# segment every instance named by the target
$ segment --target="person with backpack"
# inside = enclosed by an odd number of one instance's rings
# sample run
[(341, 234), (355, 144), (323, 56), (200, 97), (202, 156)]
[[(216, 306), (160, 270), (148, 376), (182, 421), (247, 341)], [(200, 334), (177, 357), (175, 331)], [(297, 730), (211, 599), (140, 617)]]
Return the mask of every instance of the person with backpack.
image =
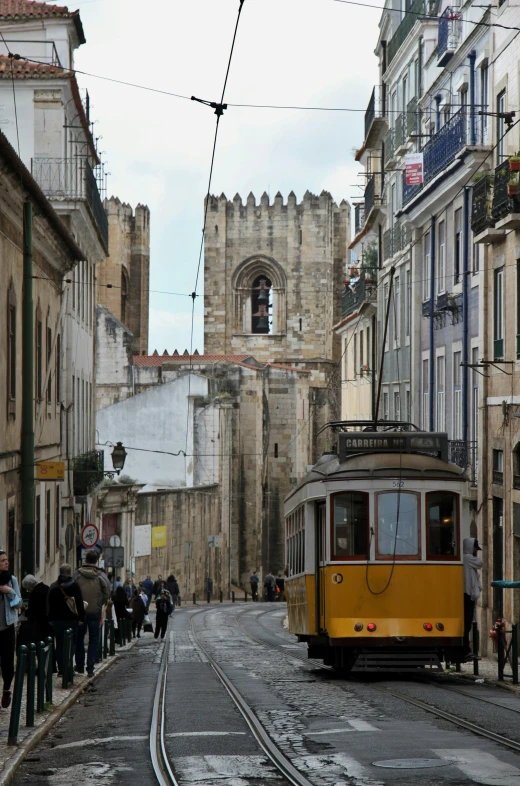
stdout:
[(130, 600), (130, 607), (132, 610), (132, 631), (133, 637), (140, 638), (141, 628), (146, 615), (146, 607), (136, 588), (134, 591)]
[(156, 623), (154, 635), (154, 639), (158, 639), (160, 632), (161, 636), (161, 640), (164, 639), (166, 632), (170, 613), (171, 603), (168, 595), (170, 594), (163, 588), (162, 588), (156, 600)]
[(172, 613), (175, 609), (180, 593), (180, 589), (178, 583), (173, 574), (170, 574), (166, 582), (165, 586), (169, 593), (171, 597), (172, 607)]
[(55, 652), (58, 670), (58, 675), (63, 674), (63, 654), (65, 631), (71, 629), (73, 633), (72, 647), (74, 652), (77, 642), (78, 630), (84, 628), (85, 610), (81, 589), (77, 582), (72, 578), (72, 567), (65, 563), (60, 566), (58, 580), (50, 585), (47, 597), (47, 616), (53, 630), (55, 639)]
[(102, 611), (110, 597), (110, 583), (101, 569), (97, 565), (99, 557), (97, 551), (91, 550), (85, 554), (85, 564), (76, 571), (74, 578), (80, 586), (83, 598), (87, 604), (85, 611), (85, 625), (80, 626), (77, 638), (75, 658), (77, 673), (84, 673), (85, 667), (85, 633), (88, 628), (89, 639), (87, 657), (87, 674), (93, 677), (97, 654)]

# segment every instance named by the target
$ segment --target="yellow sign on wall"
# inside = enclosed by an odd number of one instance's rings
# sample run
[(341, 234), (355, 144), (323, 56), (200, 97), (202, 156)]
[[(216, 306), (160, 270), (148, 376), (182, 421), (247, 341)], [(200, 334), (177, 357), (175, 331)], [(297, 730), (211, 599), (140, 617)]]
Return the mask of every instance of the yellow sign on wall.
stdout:
[(166, 526), (157, 526), (152, 528), (152, 548), (159, 548), (167, 546), (167, 530)]
[(39, 462), (37, 465), (37, 479), (43, 481), (59, 481), (64, 480), (65, 468), (65, 462)]

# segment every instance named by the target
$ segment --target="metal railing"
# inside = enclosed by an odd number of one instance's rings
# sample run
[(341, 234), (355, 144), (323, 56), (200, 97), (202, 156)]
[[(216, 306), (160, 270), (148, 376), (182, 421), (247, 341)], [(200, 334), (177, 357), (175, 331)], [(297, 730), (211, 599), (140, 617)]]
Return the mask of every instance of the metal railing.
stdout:
[(99, 484), (103, 480), (104, 474), (104, 451), (93, 451), (77, 456), (73, 460), (73, 484), (75, 496), (86, 496), (92, 488)]
[(408, 36), (421, 14), (425, 13), (424, 4), (423, 0), (413, 0), (408, 9), (406, 9), (404, 18), (398, 27), (395, 33), (390, 40), (387, 47), (387, 68)]
[(393, 240), (393, 233), (392, 229), (389, 229), (384, 232), (383, 237), (383, 258), (385, 262), (392, 257), (394, 253)]
[(365, 115), (364, 127), (365, 131), (365, 141), (366, 139), (372, 123), (375, 117), (376, 109), (376, 87), (374, 87)]
[(37, 645), (32, 643), (28, 646), (23, 645), (19, 647), (8, 735), (8, 745), (16, 745), (18, 740), (24, 684), (26, 681), (26, 727), (33, 727), (35, 723), (35, 711), (41, 713), (47, 710), (52, 705), (53, 697), (52, 669), (53, 665), (53, 646), (52, 639), (48, 637), (45, 644), (42, 640)]
[(365, 219), (365, 204), (357, 204), (354, 209), (355, 225), (355, 234), (357, 235), (362, 229), (364, 225)]
[[(453, 463), (468, 472), (472, 484), (476, 483), (478, 471), (477, 462), (477, 441), (453, 440), (449, 440), (449, 461)], [(429, 304), (430, 301), (425, 301)]]
[(401, 148), (406, 144), (407, 140), (407, 135), (405, 132), (405, 117), (403, 114), (399, 114), (395, 121), (394, 136), (395, 148), (397, 149)]
[(385, 168), (392, 159), (393, 159), (395, 151), (395, 138), (394, 129), (389, 129), (384, 139), (384, 157), (383, 161)]
[(504, 475), (503, 471), (493, 470), (492, 474), (492, 478), (493, 484), (502, 485), (503, 485)]
[(377, 291), (376, 276), (371, 277), (367, 275), (366, 271), (362, 270), (358, 281), (353, 286), (353, 290), (349, 287), (344, 290), (342, 297), (342, 316), (343, 318), (359, 310), (360, 306), (365, 302), (375, 302), (377, 295)]
[(381, 205), (381, 195), (380, 191), (381, 187), (381, 176), (377, 174), (378, 175), (372, 175), (368, 177), (364, 194), (364, 223), (365, 223), (373, 207)]
[(108, 219), (103, 206), (96, 178), (91, 167), (86, 158), (78, 156), (70, 159), (54, 158), (33, 158), (31, 165), (32, 174), (45, 195), (52, 200), (70, 201), (83, 200), (87, 203), (104, 245), (108, 250)]
[(409, 101), (407, 105), (406, 128), (408, 136), (416, 135), (420, 126), (419, 121), (418, 123), (420, 109), (419, 111), (418, 101), (416, 96)]
[(468, 132), (467, 111), (461, 107), (427, 143), (423, 148), (424, 162), (423, 170), (424, 174), (423, 185), (406, 186), (405, 174), (403, 172), (403, 205), (408, 202), (429, 182), (447, 167), (454, 159), (467, 142)]
[(462, 29), (462, 22), (460, 14), (455, 8), (447, 7), (439, 18), (437, 59), (444, 65), (453, 54), (460, 42)]
[(508, 191), (511, 171), (508, 158), (495, 168), (492, 208), (492, 215), (495, 220), (503, 218), (511, 213), (516, 213), (520, 212), (520, 199), (516, 196), (510, 197)]
[(484, 175), (473, 185), (472, 200), (471, 227), (473, 232), (478, 233), (482, 232), (488, 227), (494, 226), (495, 222), (492, 215), (493, 178), (489, 175)]

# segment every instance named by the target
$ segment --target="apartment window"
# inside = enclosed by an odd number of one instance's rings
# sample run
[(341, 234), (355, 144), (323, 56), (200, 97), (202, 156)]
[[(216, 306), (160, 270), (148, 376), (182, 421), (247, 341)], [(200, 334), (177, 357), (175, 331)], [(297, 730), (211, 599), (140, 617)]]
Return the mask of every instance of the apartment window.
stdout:
[(61, 400), (61, 337), (59, 333), (56, 338), (56, 356), (55, 360), (56, 368), (55, 377), (56, 399), (56, 403), (59, 404)]
[(475, 276), (480, 270), (480, 244), (474, 243), (473, 246), (473, 267), (472, 272)]
[(344, 379), (348, 381), (348, 341), (346, 338), (344, 341), (343, 357), (344, 373)]
[(361, 375), (363, 375), (364, 365), (364, 335), (362, 329), (359, 335), (359, 359), (360, 367), (359, 371)]
[(55, 499), (55, 550), (58, 551), (60, 544), (60, 492), (59, 485), (56, 484)]
[(462, 208), (458, 208), (455, 212), (454, 220), (455, 230), (454, 257), (454, 284), (458, 284), (461, 280), (463, 260), (463, 243), (462, 220)]
[(431, 242), (431, 236), (429, 231), (425, 233), (423, 240), (423, 267), (422, 271), (423, 285), (423, 301), (426, 301), (430, 299), (430, 276)]
[(400, 279), (396, 276), (394, 287), (394, 342), (397, 349), (400, 345)]
[(46, 494), (46, 556), (48, 561), (50, 559), (51, 547), (51, 495), (51, 491), (47, 489)]
[(37, 400), (41, 400), (42, 396), (42, 353), (43, 349), (42, 344), (42, 335), (43, 329), (41, 320), (37, 318), (36, 325), (36, 396)]
[(494, 359), (503, 359), (504, 357), (504, 275), (504, 269), (503, 267), (494, 271), (494, 344), (493, 349), (494, 355)]
[(398, 392), (394, 392), (394, 420), (399, 421), (401, 420), (401, 414), (400, 393)]
[(461, 360), (462, 356), (460, 351), (453, 353), (453, 437), (456, 441), (462, 439), (462, 377)]
[(422, 364), (422, 427), (425, 431), (429, 429), (429, 362), (427, 359), (423, 359)]
[(445, 222), (443, 221), (439, 223), (438, 230), (438, 249), (437, 272), (437, 294), (442, 294), (445, 290)]
[(497, 95), (496, 104), (496, 155), (497, 165), (501, 164), (504, 160), (505, 138), (505, 123), (504, 114), (506, 110), (506, 93), (505, 89)]
[(40, 495), (38, 494), (35, 498), (35, 565), (38, 570), (40, 566), (40, 557), (41, 535), (40, 531), (41, 525)]
[[(478, 438), (478, 405), (479, 383), (478, 372), (474, 369), (472, 371), (472, 437), (474, 442), (476, 442)], [(472, 365), (475, 366), (478, 362), (478, 357), (479, 351), (477, 346), (472, 349)]]
[(482, 115), (481, 116), (481, 142), (484, 143), (487, 135), (488, 116), (484, 113), (487, 111), (488, 103), (488, 80), (489, 70), (487, 60), (480, 70), (480, 99)]
[(439, 355), (436, 359), (436, 389), (437, 393), (436, 410), (436, 425), (437, 431), (445, 431), (445, 355)]
[(354, 332), (353, 337), (353, 379), (355, 380), (357, 376), (357, 334), (358, 333)]
[(370, 370), (371, 364), (371, 353), (370, 328), (371, 327), (367, 326), (366, 331), (366, 365)]
[(409, 268), (406, 272), (406, 318), (405, 323), (406, 337), (408, 338), (411, 332), (412, 310), (412, 296), (411, 275), (411, 271)]
[(500, 485), (503, 485), (504, 477), (504, 454), (502, 450), (493, 449), (492, 454), (493, 478), (493, 483)]
[(408, 423), (412, 423), (411, 401), (411, 394), (410, 390), (406, 390), (405, 394), (406, 406), (406, 419)]
[(76, 306), (76, 266), (73, 271), (72, 282), (72, 309), (75, 310)]
[(47, 403), (51, 405), (52, 399), (52, 375), (50, 372), (50, 366), (52, 350), (52, 332), (51, 328), (47, 325), (46, 336), (46, 345), (47, 367), (48, 378), (47, 389)]
[[(389, 293), (389, 284), (385, 282), (383, 289), (383, 306), (385, 310), (388, 307)], [(388, 330), (387, 332), (385, 344), (384, 351), (388, 351), (389, 347), (388, 334)]]
[(389, 395), (388, 391), (384, 391), (383, 394), (383, 419), (385, 420), (389, 420)]
[(8, 337), (7, 360), (7, 388), (9, 400), (14, 401), (16, 398), (16, 307), (14, 299), (14, 291), (12, 285), (9, 289), (8, 302), (8, 318), (7, 333)]

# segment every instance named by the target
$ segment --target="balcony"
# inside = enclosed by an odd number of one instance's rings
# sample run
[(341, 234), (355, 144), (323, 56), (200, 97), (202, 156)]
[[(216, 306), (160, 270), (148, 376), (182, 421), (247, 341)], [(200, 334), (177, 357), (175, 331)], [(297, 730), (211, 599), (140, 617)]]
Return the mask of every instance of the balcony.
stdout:
[(462, 26), (462, 22), (461, 15), (453, 8), (447, 7), (439, 19), (438, 34), (437, 67), (444, 67), (453, 56), (461, 40)]
[(389, 66), (401, 46), (407, 38), (413, 27), (420, 17), (420, 15), (425, 13), (424, 4), (423, 0), (413, 0), (409, 8), (405, 12), (405, 16), (387, 45), (387, 67)]
[(467, 114), (463, 107), (448, 120), (445, 124), (427, 143), (423, 148), (424, 160), (423, 172), (425, 177), (422, 185), (406, 186), (405, 175), (403, 172), (403, 205), (407, 204), (411, 199), (419, 193), (426, 184), (432, 180), (454, 161), (457, 155), (467, 143), (468, 131)]
[(92, 451), (73, 458), (73, 478), (74, 496), (84, 496), (88, 495), (90, 491), (102, 481), (104, 477), (104, 451)]
[(520, 227), (520, 200), (519, 196), (510, 196), (508, 188), (511, 177), (511, 170), (509, 160), (504, 160), (495, 170), (493, 196), (491, 212), (494, 220), (498, 229), (516, 229)]
[(399, 220), (396, 220), (393, 228), (386, 230), (383, 236), (383, 253), (384, 261), (386, 261), (405, 248), (411, 240), (410, 236), (410, 232), (407, 226), (402, 226)]
[(384, 154), (383, 158), (384, 168), (389, 170), (394, 169), (397, 162), (395, 150), (396, 150), (395, 141), (395, 133), (394, 129), (389, 129), (384, 139)]
[(486, 228), (494, 226), (495, 221), (492, 215), (493, 183), (492, 175), (488, 174), (484, 174), (473, 186), (472, 202), (471, 225), (472, 231), (476, 234), (483, 232)]
[(477, 441), (449, 440), (449, 461), (464, 469), (469, 475), (472, 485), (476, 485), (477, 475)]
[(408, 137), (412, 137), (418, 134), (421, 126), (419, 122), (420, 110), (418, 104), (418, 100), (415, 96), (407, 103), (406, 131)]
[(381, 140), (386, 125), (385, 112), (386, 114), (385, 85), (374, 87), (365, 115), (365, 125), (364, 129), (365, 133), (364, 144), (364, 148), (373, 149)]
[(396, 155), (402, 155), (408, 150), (408, 141), (405, 123), (405, 117), (403, 114), (399, 114), (396, 119), (395, 124), (394, 135), (395, 149)]
[(32, 174), (45, 195), (52, 201), (84, 201), (87, 205), (97, 229), (98, 233), (106, 251), (108, 250), (108, 220), (103, 205), (94, 173), (86, 158), (80, 157), (69, 159), (47, 158), (32, 158)]
[(354, 285), (352, 289), (350, 287), (346, 287), (343, 293), (342, 300), (342, 317), (344, 318), (358, 311), (364, 303), (375, 303), (377, 295), (377, 285), (376, 276), (372, 275), (363, 269), (358, 280)]
[(493, 484), (499, 485), (503, 485), (503, 478), (504, 474), (502, 471), (494, 470), (493, 469), (492, 476), (492, 480)]
[(362, 229), (364, 225), (365, 221), (365, 207), (364, 203), (359, 203), (355, 205), (354, 212), (354, 216), (355, 234), (357, 235)]
[(381, 192), (381, 176), (377, 174), (369, 176), (364, 194), (364, 202), (365, 208), (364, 212), (365, 220), (364, 225), (366, 226), (368, 220), (371, 213), (374, 208), (378, 208), (382, 205)]

